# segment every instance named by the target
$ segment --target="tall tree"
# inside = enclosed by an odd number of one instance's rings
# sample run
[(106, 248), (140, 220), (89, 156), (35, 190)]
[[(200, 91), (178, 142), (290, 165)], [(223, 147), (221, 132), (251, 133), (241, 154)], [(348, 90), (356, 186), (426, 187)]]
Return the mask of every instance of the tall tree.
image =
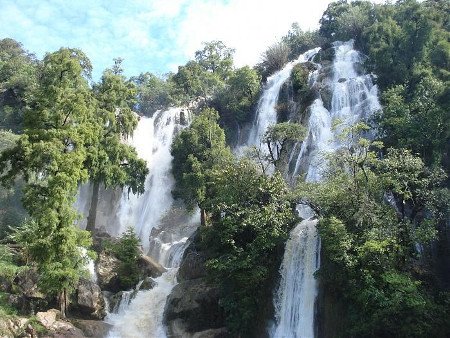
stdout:
[(93, 185), (93, 191), (90, 209), (86, 229), (92, 231), (95, 227), (100, 184), (102, 183), (107, 187), (126, 187), (134, 193), (144, 193), (145, 178), (148, 172), (145, 161), (139, 158), (134, 148), (122, 141), (132, 134), (138, 123), (138, 117), (131, 109), (135, 99), (136, 89), (133, 83), (124, 79), (119, 59), (114, 67), (105, 71), (100, 82), (92, 88), (97, 102), (96, 118), (101, 129), (99, 137), (96, 143), (90, 147), (92, 151), (88, 154), (85, 165), (89, 170), (90, 179)]
[(37, 69), (38, 63), (35, 56), (24, 50), (21, 44), (14, 40), (7, 38), (0, 40), (0, 127), (11, 130), (16, 133), (21, 132), (23, 128), (23, 116), (29, 94), (32, 88), (36, 85), (37, 77)]
[(90, 242), (89, 234), (74, 226), (77, 214), (73, 207), (79, 182), (85, 181), (88, 177), (88, 173), (84, 166), (89, 144), (94, 144), (99, 134), (98, 125), (94, 120), (94, 101), (87, 80), (91, 71), (90, 61), (80, 50), (63, 48), (58, 51), (45, 56), (37, 87), (33, 92), (29, 108), (25, 111), (24, 132), (14, 147), (2, 153), (0, 159), (1, 183), (11, 184), (14, 177), (21, 174), (25, 181), (23, 204), (31, 217), (30, 221), (15, 233), (14, 238), (20, 243), (40, 274), (40, 288), (48, 294), (57, 294), (63, 316), (66, 310), (68, 293), (73, 289), (84, 269), (84, 261), (83, 248), (88, 249)]
[(174, 196), (182, 198), (189, 208), (193, 208), (196, 204), (201, 208), (201, 221), (202, 225), (206, 225), (206, 214), (204, 206), (207, 196), (207, 184), (211, 169), (225, 162), (231, 158), (231, 152), (225, 143), (225, 133), (217, 123), (219, 116), (215, 110), (209, 108), (202, 111), (201, 114), (195, 117), (190, 127), (182, 131), (175, 139), (172, 145), (171, 153), (173, 158), (172, 172), (176, 181), (175, 188), (173, 192)]

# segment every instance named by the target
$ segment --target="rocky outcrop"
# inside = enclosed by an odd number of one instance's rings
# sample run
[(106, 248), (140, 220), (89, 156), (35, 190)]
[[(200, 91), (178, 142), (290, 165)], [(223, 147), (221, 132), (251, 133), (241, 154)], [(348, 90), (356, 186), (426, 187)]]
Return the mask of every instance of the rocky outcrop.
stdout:
[(206, 271), (205, 264), (207, 257), (205, 253), (198, 248), (196, 243), (199, 239), (196, 232), (190, 239), (191, 244), (186, 248), (177, 277), (180, 282), (173, 288), (171, 294), (168, 296), (164, 313), (164, 321), (168, 329), (169, 337), (202, 338), (221, 338), (230, 337), (229, 333), (224, 327), (224, 314), (219, 305), (219, 290), (216, 286), (208, 284), (206, 280)]
[(96, 265), (96, 271), (99, 285), (102, 290), (108, 290), (106, 291), (116, 292), (120, 290), (120, 284), (119, 277), (117, 272), (120, 264), (120, 262), (114, 255), (110, 254), (105, 251), (101, 251), (99, 255)]
[(71, 305), (71, 312), (73, 311), (78, 316), (85, 319), (103, 319), (106, 315), (104, 298), (101, 290), (99, 286), (93, 282), (89, 280), (85, 279), (80, 279), (79, 283), (74, 296), (74, 301)]
[(140, 273), (142, 278), (149, 277), (153, 277), (153, 278), (161, 276), (166, 270), (163, 266), (150, 257), (142, 254), (139, 258), (138, 263), (140, 271)]
[(72, 320), (72, 324), (83, 332), (86, 337), (101, 338), (107, 337), (108, 333), (112, 326), (109, 324), (103, 321), (87, 320)]
[(60, 312), (55, 309), (51, 309), (45, 312), (37, 312), (36, 316), (37, 321), (48, 331), (40, 337), (47, 338), (84, 338), (86, 337), (82, 331), (69, 322), (64, 320), (60, 320)]
[(175, 286), (172, 291), (167, 300), (164, 316), (170, 334), (179, 335), (181, 330), (191, 334), (196, 333), (210, 329), (217, 329), (223, 327), (224, 315), (218, 304), (219, 296), (219, 292), (218, 288), (207, 284), (203, 279), (195, 279), (182, 282)]

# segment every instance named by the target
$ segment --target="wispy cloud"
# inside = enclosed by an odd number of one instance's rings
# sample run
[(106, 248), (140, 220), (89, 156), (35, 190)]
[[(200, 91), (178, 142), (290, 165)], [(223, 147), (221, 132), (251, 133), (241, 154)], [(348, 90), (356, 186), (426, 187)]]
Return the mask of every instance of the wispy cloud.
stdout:
[(23, 43), (26, 48), (41, 57), (47, 52), (55, 51), (61, 47), (73, 47), (80, 48), (89, 56), (94, 66), (94, 77), (98, 78), (105, 67), (111, 66), (113, 57), (122, 57), (127, 75), (136, 75), (144, 71), (149, 71), (159, 74), (176, 70), (176, 66), (185, 63), (201, 45), (203, 41), (222, 40), (227, 45), (236, 49), (236, 60), (238, 64), (255, 64), (266, 47), (287, 32), (292, 22), (299, 22), (303, 29), (315, 28), (322, 13), (327, 7), (329, 0), (150, 0), (133, 0), (129, 1), (111, 0), (79, 0), (75, 1), (57, 0), (0, 0), (0, 7), (2, 11), (2, 23), (0, 27), (0, 38), (11, 37)]

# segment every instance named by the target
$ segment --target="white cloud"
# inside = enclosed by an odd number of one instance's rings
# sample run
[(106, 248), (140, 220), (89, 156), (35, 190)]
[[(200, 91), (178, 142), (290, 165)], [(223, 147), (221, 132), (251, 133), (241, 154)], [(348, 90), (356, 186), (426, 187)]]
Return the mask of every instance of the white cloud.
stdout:
[(144, 71), (150, 71), (160, 74), (173, 70), (194, 56), (194, 52), (202, 47), (203, 41), (221, 40), (229, 47), (236, 49), (235, 60), (238, 65), (255, 64), (264, 50), (288, 31), (292, 22), (298, 22), (304, 30), (316, 28), (321, 15), (331, 0), (131, 0), (126, 2), (106, 0), (79, 0), (75, 1), (57, 0), (0, 0), (3, 21), (0, 27), (0, 38), (11, 37), (23, 43), (26, 48), (42, 57), (45, 52), (55, 51), (62, 46), (81, 48), (89, 56), (94, 66), (94, 77), (98, 78), (104, 68), (111, 66), (113, 57), (121, 57), (125, 58), (124, 67), (128, 75), (134, 75)]

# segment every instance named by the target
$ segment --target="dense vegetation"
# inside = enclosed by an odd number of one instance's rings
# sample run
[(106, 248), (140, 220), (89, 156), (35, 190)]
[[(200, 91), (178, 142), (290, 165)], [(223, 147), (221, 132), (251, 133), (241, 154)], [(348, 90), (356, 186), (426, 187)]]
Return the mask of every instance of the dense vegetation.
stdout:
[[(133, 133), (138, 121), (137, 113), (148, 116), (171, 105), (194, 104), (201, 108), (190, 126), (179, 133), (172, 144), (173, 165), (172, 172), (176, 182), (173, 196), (183, 199), (189, 208), (201, 208), (201, 244), (208, 253), (207, 268), (211, 283), (218, 284), (229, 330), (242, 337), (255, 336), (255, 322), (261, 323), (270, 315), (271, 293), (275, 284), (285, 241), (296, 220), (293, 204), (297, 200), (309, 204), (319, 216), (318, 228), (322, 241), (322, 264), (317, 276), (325, 295), (335, 302), (339, 317), (334, 335), (344, 337), (444, 337), (449, 335), (450, 299), (448, 289), (450, 285), (448, 227), (450, 194), (448, 188), (450, 133), (450, 3), (445, 0), (403, 0), (393, 4), (376, 5), (366, 1), (341, 1), (330, 4), (324, 13), (318, 31), (302, 32), (296, 23), (280, 41), (269, 47), (256, 67), (234, 68), (232, 50), (219, 41), (208, 42), (176, 73), (160, 78), (147, 72), (128, 79), (123, 75), (120, 59), (116, 59), (113, 67), (106, 70), (98, 83), (92, 83), (90, 61), (81, 50), (63, 48), (38, 60), (12, 39), (0, 40), (0, 176), (5, 187), (0, 192), (0, 236), (18, 244), (27, 260), (39, 272), (41, 289), (51, 295), (58, 295), (63, 311), (67, 297), (82, 274), (91, 243), (90, 234), (73, 226), (78, 216), (73, 207), (77, 186), (89, 179), (95, 185), (88, 227), (94, 229), (99, 185), (124, 187), (136, 193), (142, 193), (147, 169), (134, 150), (120, 141)], [(321, 183), (300, 182), (293, 192), (281, 175), (288, 147), (304, 138), (304, 127), (287, 121), (287, 116), (279, 114), (279, 124), (270, 127), (263, 139), (269, 154), (255, 148), (248, 158), (236, 159), (227, 144), (235, 144), (234, 132), (251, 121), (263, 80), (308, 49), (321, 45), (323, 61), (332, 58), (332, 41), (351, 39), (367, 57), (364, 66), (376, 74), (383, 108), (372, 120), (345, 130), (342, 136), (343, 148), (328, 160), (329, 166)], [(136, 283), (137, 239), (130, 230), (113, 249), (122, 262), (124, 288)], [(290, 75), (294, 96), (305, 106), (314, 97), (307, 83), (309, 69), (298, 65)], [(0, 277), (11, 278), (18, 269), (6, 246), (0, 246)], [(369, 126), (376, 131), (375, 139), (369, 140), (363, 137)]]

